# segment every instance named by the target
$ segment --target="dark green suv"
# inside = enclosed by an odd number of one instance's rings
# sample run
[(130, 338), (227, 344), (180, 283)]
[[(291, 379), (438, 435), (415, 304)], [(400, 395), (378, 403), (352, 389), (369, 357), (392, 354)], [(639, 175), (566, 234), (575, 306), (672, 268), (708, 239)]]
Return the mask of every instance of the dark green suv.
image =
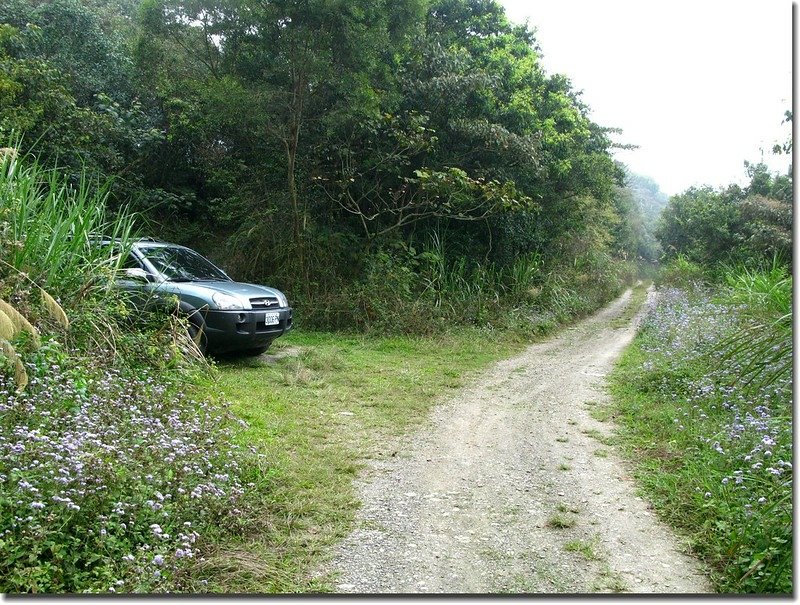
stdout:
[(255, 355), (266, 351), (274, 339), (288, 332), (292, 326), (292, 309), (281, 291), (264, 286), (233, 281), (226, 273), (191, 248), (149, 239), (135, 241), (123, 265), (123, 278), (117, 283), (141, 303), (150, 304), (177, 296), (179, 312), (188, 319), (191, 335), (202, 351), (221, 352), (235, 351)]

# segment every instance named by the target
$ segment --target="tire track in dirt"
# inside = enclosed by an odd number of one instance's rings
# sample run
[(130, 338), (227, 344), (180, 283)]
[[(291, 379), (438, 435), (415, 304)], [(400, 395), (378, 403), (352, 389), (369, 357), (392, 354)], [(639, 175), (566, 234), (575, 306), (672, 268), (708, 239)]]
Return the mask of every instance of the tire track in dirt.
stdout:
[(613, 428), (590, 417), (590, 408), (605, 399), (604, 377), (634, 334), (634, 322), (619, 328), (614, 323), (630, 301), (630, 291), (597, 314), (510, 359), (500, 362), (449, 400), (436, 407), (423, 430), (397, 444), (398, 456), (372, 462), (358, 489), (363, 505), (358, 515), (358, 528), (340, 544), (327, 571), (336, 574), (339, 593), (575, 593), (614, 592), (695, 594), (712, 591), (698, 563), (684, 553), (675, 536), (637, 495), (627, 467), (603, 441)]

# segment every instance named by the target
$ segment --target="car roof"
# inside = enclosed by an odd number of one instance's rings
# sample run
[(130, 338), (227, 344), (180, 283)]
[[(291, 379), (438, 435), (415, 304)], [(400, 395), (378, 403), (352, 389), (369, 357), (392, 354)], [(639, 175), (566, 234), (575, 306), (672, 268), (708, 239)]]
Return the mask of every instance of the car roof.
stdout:
[(149, 238), (139, 238), (132, 243), (135, 245), (145, 245), (148, 247), (172, 247), (185, 248), (185, 246), (168, 242), (163, 241), (147, 237)]
[[(142, 237), (129, 240), (132, 244), (136, 245), (144, 243), (162, 245), (177, 246), (177, 244), (173, 244), (150, 237)], [(112, 238), (104, 236), (99, 236), (97, 237), (90, 237), (90, 240), (99, 244), (104, 245), (122, 243), (122, 238)]]
[[(141, 237), (129, 241), (132, 248), (177, 248), (191, 250), (192, 249), (182, 245), (164, 241), (151, 237)], [(96, 239), (96, 243), (103, 246), (122, 243), (121, 238), (114, 238), (102, 237)]]

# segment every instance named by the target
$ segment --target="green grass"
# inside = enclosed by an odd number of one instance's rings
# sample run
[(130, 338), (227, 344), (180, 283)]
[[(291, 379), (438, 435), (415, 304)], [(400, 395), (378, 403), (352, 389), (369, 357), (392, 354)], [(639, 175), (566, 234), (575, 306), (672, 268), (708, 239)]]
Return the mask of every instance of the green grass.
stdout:
[(606, 422), (615, 419), (616, 412), (613, 405), (608, 405), (604, 406), (594, 406), (589, 409), (589, 413), (591, 417), (599, 422)]
[(601, 431), (594, 429), (586, 429), (581, 431), (582, 433), (594, 439), (600, 443), (607, 446), (613, 446), (615, 443), (614, 437), (603, 434)]
[(286, 355), (274, 361), (265, 358), (219, 361), (215, 390), (232, 402), (232, 412), (249, 424), (239, 432), (239, 443), (254, 446), (263, 457), (261, 476), (253, 478), (263, 499), (261, 518), (253, 520), (253, 531), (236, 543), (222, 544), (209, 566), (219, 583), (213, 590), (244, 592), (305, 592), (330, 590), (329, 580), (309, 575), (322, 562), (329, 546), (352, 529), (358, 504), (352, 482), (366, 458), (393, 455), (392, 440), (422, 422), (436, 400), (464, 384), (474, 372), (523, 348), (521, 344), (474, 330), (463, 330), (437, 338), (353, 336), (298, 331), (276, 342), (270, 354)]
[(620, 593), (629, 591), (629, 587), (622, 577), (611, 569), (606, 563), (593, 584), (592, 589), (597, 592), (603, 592)]
[(595, 536), (591, 541), (581, 540), (572, 540), (565, 543), (564, 550), (568, 552), (576, 552), (583, 556), (584, 559), (592, 561), (600, 560), (601, 556), (598, 551), (599, 543), (599, 536)]
[(554, 514), (548, 518), (547, 525), (550, 527), (558, 529), (566, 529), (575, 526), (576, 522), (575, 517), (568, 515), (565, 511)]
[(549, 518), (547, 522), (548, 526), (558, 529), (564, 529), (573, 527), (575, 524), (575, 519), (566, 515), (560, 514), (555, 514)]
[(637, 283), (632, 289), (631, 297), (625, 309), (621, 315), (613, 320), (612, 327), (619, 328), (627, 327), (632, 319), (640, 309), (645, 301), (647, 296), (647, 289), (651, 286), (651, 281)]

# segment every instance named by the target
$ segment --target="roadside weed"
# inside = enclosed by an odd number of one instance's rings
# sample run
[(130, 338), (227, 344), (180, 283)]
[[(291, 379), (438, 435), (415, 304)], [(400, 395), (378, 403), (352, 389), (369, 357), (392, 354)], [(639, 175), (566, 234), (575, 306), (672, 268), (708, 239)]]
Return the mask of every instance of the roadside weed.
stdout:
[(592, 561), (601, 559), (601, 556), (598, 551), (599, 543), (599, 536), (596, 535), (592, 540), (588, 541), (579, 539), (568, 541), (564, 546), (564, 550), (568, 552), (574, 552), (578, 553), (584, 557), (584, 559)]
[(605, 405), (603, 406), (596, 406), (591, 408), (589, 412), (590, 415), (593, 419), (604, 423), (609, 421), (615, 419), (615, 412), (613, 406)]
[(604, 434), (600, 431), (595, 429), (586, 429), (581, 432), (586, 435), (606, 446), (612, 446), (614, 443), (614, 438), (610, 436)]
[(597, 592), (605, 592), (620, 593), (629, 591), (629, 586), (619, 574), (614, 572), (606, 563), (593, 583), (592, 589)]
[(547, 525), (553, 528), (560, 529), (572, 528), (576, 523), (575, 518), (567, 514), (566, 515), (566, 510), (550, 516), (547, 521)]

